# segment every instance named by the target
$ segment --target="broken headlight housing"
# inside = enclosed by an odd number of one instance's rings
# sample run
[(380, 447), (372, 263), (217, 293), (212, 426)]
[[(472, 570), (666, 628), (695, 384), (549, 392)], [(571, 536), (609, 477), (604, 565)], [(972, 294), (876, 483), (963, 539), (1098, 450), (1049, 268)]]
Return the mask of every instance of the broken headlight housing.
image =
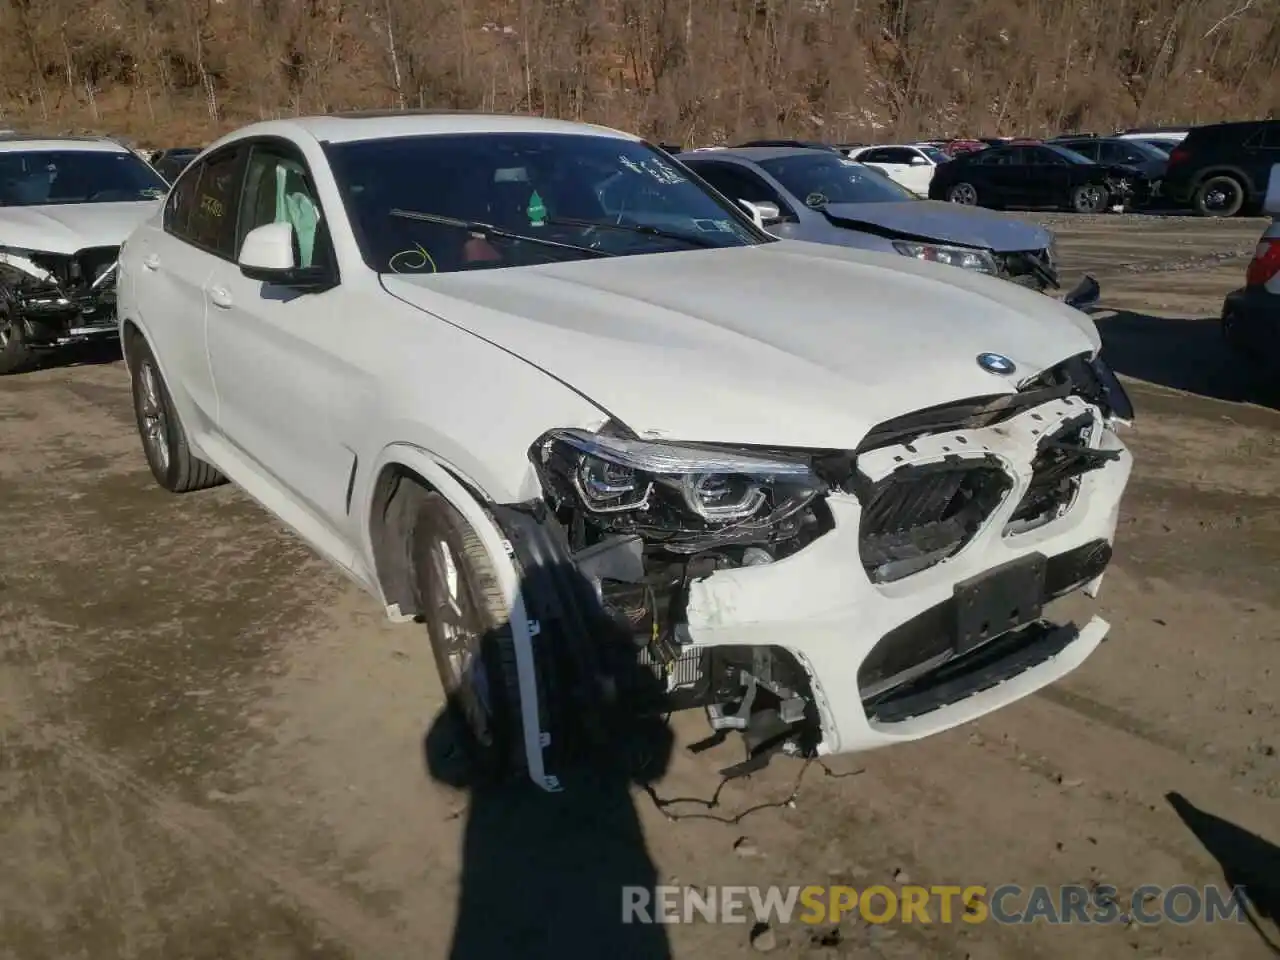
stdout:
[(988, 251), (975, 248), (900, 240), (892, 242), (896, 251), (903, 255), (924, 261), (941, 263), (959, 267), (994, 276), (999, 274), (999, 270), (994, 258)]
[(693, 553), (709, 546), (788, 538), (799, 529), (801, 511), (828, 488), (803, 457), (634, 438), (607, 431), (598, 433), (577, 429), (555, 429), (543, 435), (529, 451), (547, 495), (557, 509), (567, 505), (591, 524), (615, 532), (636, 532), (676, 553)]

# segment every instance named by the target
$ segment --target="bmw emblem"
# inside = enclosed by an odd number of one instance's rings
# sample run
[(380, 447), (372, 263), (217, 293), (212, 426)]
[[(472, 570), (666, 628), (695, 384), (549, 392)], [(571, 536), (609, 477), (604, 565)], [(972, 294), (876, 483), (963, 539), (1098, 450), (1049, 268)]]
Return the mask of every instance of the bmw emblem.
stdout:
[(979, 366), (985, 371), (992, 374), (1004, 376), (1014, 373), (1017, 365), (1008, 357), (995, 353), (986, 352), (978, 355), (976, 359)]

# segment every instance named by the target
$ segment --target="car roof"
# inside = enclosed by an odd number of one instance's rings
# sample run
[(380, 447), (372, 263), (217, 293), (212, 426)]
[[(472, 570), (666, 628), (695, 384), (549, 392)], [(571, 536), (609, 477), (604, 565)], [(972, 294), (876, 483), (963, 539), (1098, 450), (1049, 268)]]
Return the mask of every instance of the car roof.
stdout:
[[(840, 154), (821, 148), (809, 148), (786, 146), (762, 146), (760, 147), (733, 147), (707, 152), (707, 159), (712, 160), (725, 157), (730, 157), (755, 162), (798, 156), (825, 155), (840, 158)], [(682, 154), (681, 159), (692, 159), (692, 155)]]
[(641, 139), (630, 134), (602, 126), (539, 117), (454, 111), (374, 111), (330, 114), (259, 122), (239, 129), (219, 139), (213, 147), (251, 136), (310, 137), (320, 142), (339, 143), (428, 135), (510, 133), (570, 134), (603, 136), (634, 141)]
[(131, 153), (129, 149), (118, 142), (102, 137), (91, 137), (20, 135), (0, 135), (0, 152), (67, 150), (93, 152)]

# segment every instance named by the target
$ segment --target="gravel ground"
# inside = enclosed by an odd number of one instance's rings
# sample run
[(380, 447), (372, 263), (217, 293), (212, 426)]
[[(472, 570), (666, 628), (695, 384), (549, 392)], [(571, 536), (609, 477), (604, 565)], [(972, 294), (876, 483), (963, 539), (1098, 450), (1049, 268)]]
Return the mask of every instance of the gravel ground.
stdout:
[(1108, 642), (1068, 680), (980, 722), (918, 744), (808, 767), (788, 758), (718, 791), (716, 769), (739, 758), (732, 744), (695, 756), (684, 747), (706, 733), (699, 716), (678, 717), (666, 773), (653, 794), (603, 782), (560, 796), (465, 794), (431, 776), (422, 745), (441, 704), (425, 637), (414, 626), (390, 626), (376, 606), (231, 488), (174, 498), (154, 488), (139, 451), (120, 362), (57, 367), (0, 382), (0, 874), (0, 959), (124, 958), (282, 960), (287, 958), (736, 957), (764, 951), (787, 957), (1061, 958), (1273, 956), (1280, 895), (1258, 886), (1252, 923), (1046, 926), (983, 923), (780, 925), (752, 940), (745, 925), (619, 926), (620, 884), (1112, 884), (1124, 895), (1142, 883), (1206, 885), (1280, 878), (1280, 491), (1280, 403), (1224, 352), (1214, 320), (1223, 294), (1239, 283), (1262, 222), (1131, 216), (1053, 217), (1070, 279), (1088, 270), (1102, 281), (1105, 303), (1097, 318), (1113, 365), (1129, 376), (1140, 417), (1129, 437), (1137, 459), (1112, 567), (1096, 605), (1113, 626)]

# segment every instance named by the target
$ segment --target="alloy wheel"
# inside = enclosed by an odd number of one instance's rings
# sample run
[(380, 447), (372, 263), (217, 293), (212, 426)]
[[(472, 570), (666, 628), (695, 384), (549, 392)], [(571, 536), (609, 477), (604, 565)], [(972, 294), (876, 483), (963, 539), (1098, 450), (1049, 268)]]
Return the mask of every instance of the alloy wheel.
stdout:
[(139, 378), (141, 393), (139, 400), (143, 436), (149, 452), (162, 473), (168, 471), (170, 460), (167, 414), (162, 400), (158, 376), (153, 364), (149, 361), (143, 361), (139, 370)]

